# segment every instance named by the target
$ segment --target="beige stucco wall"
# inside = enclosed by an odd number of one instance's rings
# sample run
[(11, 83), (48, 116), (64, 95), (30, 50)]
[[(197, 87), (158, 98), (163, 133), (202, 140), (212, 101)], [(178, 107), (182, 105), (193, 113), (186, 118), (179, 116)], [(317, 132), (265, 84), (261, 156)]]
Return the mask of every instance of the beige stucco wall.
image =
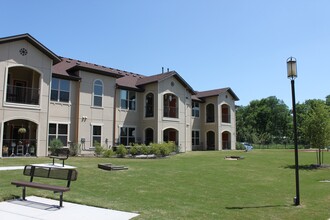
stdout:
[[(92, 139), (92, 126), (97, 125), (102, 126), (102, 130), (101, 145), (105, 146), (107, 147), (112, 145), (113, 139), (114, 109), (115, 85), (115, 78), (98, 74), (96, 74), (84, 71), (80, 71), (79, 74), (81, 78), (80, 87), (79, 102), (79, 106), (76, 111), (78, 115), (77, 119), (78, 129), (78, 143), (83, 138), (85, 139), (85, 143), (82, 147), (88, 149), (93, 146)], [(93, 94), (93, 85), (95, 80), (100, 79), (103, 83), (103, 92), (102, 107), (96, 107), (92, 106)], [(106, 145), (105, 140), (108, 139), (108, 144)]]
[[(43, 156), (47, 155), (47, 142), (48, 120), (49, 85), (51, 77), (52, 60), (28, 42), (24, 40), (23, 40), (0, 44), (0, 79), (3, 84), (0, 88), (0, 101), (1, 99), (0, 118), (1, 126), (3, 129), (3, 124), (7, 121), (18, 119), (23, 119), (32, 121), (38, 125), (37, 134), (37, 156)], [(5, 93), (6, 89), (8, 68), (13, 67), (14, 66), (23, 66), (32, 69), (40, 74), (40, 91), (41, 97), (39, 106), (32, 106), (21, 104), (8, 103), (4, 102)], [(24, 48), (29, 52), (23, 57), (19, 52), (20, 48)], [(0, 143), (2, 143), (2, 136), (0, 138)], [(0, 148), (2, 148), (2, 144), (1, 144)]]

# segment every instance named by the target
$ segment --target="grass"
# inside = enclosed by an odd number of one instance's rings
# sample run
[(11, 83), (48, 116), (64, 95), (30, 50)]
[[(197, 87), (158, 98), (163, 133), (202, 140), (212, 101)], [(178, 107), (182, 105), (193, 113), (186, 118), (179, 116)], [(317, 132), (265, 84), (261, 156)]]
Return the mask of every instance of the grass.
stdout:
[[(294, 154), (292, 150), (254, 150), (246, 153), (241, 151), (193, 152), (181, 154), (164, 159), (148, 159), (87, 158), (73, 157), (68, 159), (67, 163), (77, 167), (79, 173), (77, 181), (72, 183), (70, 192), (64, 194), (64, 199), (68, 201), (113, 209), (139, 213), (141, 215), (135, 219), (309, 219), (330, 219), (329, 206), (330, 195), (329, 191), (330, 183), (323, 183), (318, 181), (330, 179), (329, 169), (309, 169), (309, 165), (316, 161), (315, 153), (305, 152), (299, 152), (301, 207), (293, 206), (293, 198), (295, 194), (294, 159)], [(21, 195), (21, 190), (10, 185), (10, 181), (16, 179), (28, 179), (23, 176), (21, 170), (13, 171), (0, 171), (1, 176), (0, 181), (0, 200), (6, 200)], [(0, 160), (0, 166), (22, 165), (34, 163), (50, 163), (50, 158), (7, 158)], [(98, 163), (110, 163), (127, 166), (130, 170), (122, 171), (107, 171), (96, 168)], [(54, 198), (53, 193), (47, 191), (28, 189), (27, 194)], [(245, 156), (244, 160), (232, 161), (224, 160), (224, 156), (233, 155)], [(330, 152), (325, 152), (324, 159), (325, 163), (330, 163)]]

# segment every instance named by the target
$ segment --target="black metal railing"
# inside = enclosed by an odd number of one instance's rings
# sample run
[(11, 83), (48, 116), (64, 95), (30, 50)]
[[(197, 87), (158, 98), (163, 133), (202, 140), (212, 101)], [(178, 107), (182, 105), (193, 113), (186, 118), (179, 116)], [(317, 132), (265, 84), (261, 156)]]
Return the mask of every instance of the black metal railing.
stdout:
[(7, 102), (24, 104), (39, 105), (39, 88), (23, 87), (21, 86), (7, 85), (7, 89), (6, 100)]
[(18, 139), (20, 140), (14, 139), (3, 139), (2, 152), (2, 157), (19, 156), (35, 156), (37, 152), (37, 140), (35, 139)]

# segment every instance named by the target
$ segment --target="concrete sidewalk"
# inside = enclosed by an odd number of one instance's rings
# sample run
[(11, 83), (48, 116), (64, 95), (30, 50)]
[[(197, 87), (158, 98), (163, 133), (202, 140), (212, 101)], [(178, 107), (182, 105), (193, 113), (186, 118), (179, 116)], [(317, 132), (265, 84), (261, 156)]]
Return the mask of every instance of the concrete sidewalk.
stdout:
[(35, 219), (42, 220), (50, 220), (69, 219), (71, 220), (76, 219), (83, 220), (87, 219), (102, 220), (128, 220), (133, 218), (139, 215), (139, 214), (106, 209), (83, 205), (67, 202), (65, 201), (62, 208), (58, 208), (58, 201), (34, 196), (26, 197), (27, 200), (25, 201), (17, 199), (6, 201), (0, 203), (0, 213), (1, 219), (20, 220), (31, 220)]

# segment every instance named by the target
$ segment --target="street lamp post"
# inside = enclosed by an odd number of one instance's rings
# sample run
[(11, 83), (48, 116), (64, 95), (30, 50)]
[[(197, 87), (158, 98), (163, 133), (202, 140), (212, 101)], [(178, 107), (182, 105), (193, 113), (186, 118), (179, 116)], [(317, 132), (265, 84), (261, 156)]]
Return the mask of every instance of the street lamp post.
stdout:
[(292, 80), (291, 81), (292, 99), (293, 123), (294, 139), (295, 164), (295, 171), (296, 191), (296, 195), (294, 198), (294, 203), (296, 206), (300, 205), (300, 201), (299, 182), (299, 172), (298, 153), (297, 134), (296, 110), (295, 91), (295, 86), (294, 81), (296, 77), (297, 79), (297, 65), (295, 57), (291, 57), (287, 59), (287, 77)]

